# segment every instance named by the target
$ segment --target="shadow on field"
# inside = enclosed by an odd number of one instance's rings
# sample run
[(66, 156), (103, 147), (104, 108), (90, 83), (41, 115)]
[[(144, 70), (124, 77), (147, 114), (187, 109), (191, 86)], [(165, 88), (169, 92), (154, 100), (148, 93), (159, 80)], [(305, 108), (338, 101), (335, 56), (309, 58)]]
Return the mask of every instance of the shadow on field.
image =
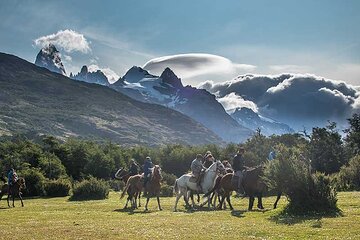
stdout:
[(245, 216), (243, 214), (248, 211), (242, 210), (232, 210), (231, 213), (232, 216), (240, 218), (242, 218)]
[(322, 218), (329, 218), (342, 217), (343, 215), (341, 212), (337, 213), (324, 214), (302, 215), (298, 216), (296, 215), (292, 215), (285, 212), (280, 212), (279, 214), (270, 217), (269, 220), (274, 222), (278, 224), (292, 225), (302, 223), (308, 221), (311, 223), (311, 227), (317, 228), (321, 228), (322, 226), (322, 221), (321, 223)]
[(139, 214), (146, 214), (151, 213), (156, 211), (160, 211), (158, 210), (148, 210), (148, 211), (137, 209), (134, 210), (129, 208), (123, 209), (125, 208), (120, 208), (122, 209), (115, 209), (114, 212), (128, 213), (128, 215)]

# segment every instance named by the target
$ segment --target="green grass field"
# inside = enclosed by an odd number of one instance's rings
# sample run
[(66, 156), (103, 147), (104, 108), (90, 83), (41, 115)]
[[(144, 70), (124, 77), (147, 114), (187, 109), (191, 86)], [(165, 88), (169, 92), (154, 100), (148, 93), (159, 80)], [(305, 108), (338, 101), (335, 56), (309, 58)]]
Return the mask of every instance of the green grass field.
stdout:
[(20, 202), (16, 201), (16, 208), (7, 208), (6, 201), (0, 201), (0, 239), (360, 239), (360, 192), (338, 193), (338, 205), (342, 212), (342, 216), (336, 217), (288, 217), (282, 218), (278, 215), (286, 204), (285, 198), (283, 197), (277, 210), (272, 210), (271, 207), (274, 201), (274, 197), (265, 198), (264, 203), (266, 210), (246, 212), (247, 199), (233, 199), (235, 211), (226, 210), (220, 211), (205, 211), (187, 212), (181, 204), (177, 213), (172, 211), (174, 198), (161, 198), (163, 211), (157, 211), (156, 199), (151, 199), (149, 205), (149, 212), (143, 212), (143, 208), (134, 212), (123, 211), (124, 200), (119, 201), (119, 193), (111, 192), (109, 198), (105, 200), (76, 202), (68, 201), (68, 198), (52, 198), (24, 199), (25, 207), (20, 207)]

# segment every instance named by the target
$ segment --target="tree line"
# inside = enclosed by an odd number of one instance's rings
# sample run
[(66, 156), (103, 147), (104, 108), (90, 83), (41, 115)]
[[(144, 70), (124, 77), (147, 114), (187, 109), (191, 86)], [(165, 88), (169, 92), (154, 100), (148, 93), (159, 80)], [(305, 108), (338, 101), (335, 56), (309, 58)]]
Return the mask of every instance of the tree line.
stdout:
[[(100, 179), (108, 180), (112, 179), (117, 169), (122, 168), (127, 168), (131, 159), (135, 159), (142, 166), (146, 156), (150, 156), (155, 164), (159, 164), (165, 173), (172, 174), (169, 178), (173, 179), (174, 175), (179, 176), (189, 171), (191, 162), (198, 153), (203, 154), (210, 150), (215, 158), (221, 160), (232, 160), (240, 144), (229, 144), (225, 146), (210, 145), (200, 146), (193, 146), (178, 144), (171, 144), (157, 147), (137, 146), (129, 147), (121, 146), (113, 142), (99, 143), (93, 141), (70, 138), (65, 141), (59, 140), (52, 136), (42, 136), (35, 139), (29, 139), (23, 136), (15, 136), (11, 137), (0, 137), (0, 170), (3, 177), (11, 166), (19, 173), (34, 179), (32, 183), (37, 185), (36, 181), (41, 181), (61, 179), (67, 179), (71, 182), (89, 178), (90, 176)], [(332, 176), (337, 182), (338, 189), (360, 189), (360, 114), (355, 114), (348, 121), (350, 126), (343, 134), (337, 130), (336, 123), (331, 122), (325, 127), (314, 127), (311, 132), (266, 136), (259, 130), (241, 146), (246, 150), (244, 157), (247, 166), (255, 166), (266, 162), (270, 150), (274, 150), (279, 154), (292, 148), (299, 153), (299, 158), (307, 164), (313, 172), (320, 172)]]

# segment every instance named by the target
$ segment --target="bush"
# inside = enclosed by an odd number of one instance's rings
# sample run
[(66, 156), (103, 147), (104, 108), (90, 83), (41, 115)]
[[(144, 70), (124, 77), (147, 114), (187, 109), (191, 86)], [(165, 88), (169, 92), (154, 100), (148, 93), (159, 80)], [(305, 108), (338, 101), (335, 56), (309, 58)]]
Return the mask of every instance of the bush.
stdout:
[(118, 191), (122, 191), (125, 186), (125, 183), (121, 180), (114, 179), (112, 180), (111, 180), (108, 182), (110, 186), (111, 189), (118, 192)]
[(168, 186), (170, 185), (163, 184), (162, 186), (161, 184), (160, 195), (160, 196), (165, 197), (172, 197), (173, 195), (173, 186)]
[(73, 195), (71, 196), (70, 200), (98, 200), (107, 198), (109, 193), (109, 188), (110, 188), (107, 182), (106, 181), (97, 179), (91, 176), (88, 180), (84, 180), (75, 184), (73, 191)]
[(268, 164), (264, 172), (265, 176), (264, 179), (270, 188), (284, 193), (288, 197), (289, 203), (286, 209), (289, 213), (296, 214), (319, 213), (326, 213), (336, 211), (338, 210), (336, 206), (337, 199), (335, 190), (331, 185), (330, 178), (321, 173), (312, 174), (309, 164), (309, 161), (303, 158), (299, 150), (295, 148), (288, 148), (281, 146), (277, 159)]
[(335, 183), (337, 187), (338, 190), (346, 191), (353, 190), (360, 190), (360, 155), (357, 155), (350, 160), (348, 165), (341, 168), (338, 174), (335, 175)]
[(66, 179), (59, 179), (55, 180), (50, 180), (45, 183), (45, 190), (46, 196), (55, 197), (59, 197), (68, 196), (71, 189), (71, 184), (70, 180)]
[(176, 175), (164, 172), (162, 172), (162, 178), (163, 176), (162, 182), (166, 184), (167, 185), (173, 186), (175, 184), (175, 180), (177, 179)]
[(38, 168), (28, 168), (24, 170), (23, 170), (18, 174), (19, 176), (24, 178), (26, 183), (26, 188), (23, 192), (25, 196), (40, 196), (44, 195), (44, 188), (45, 178), (44, 176)]

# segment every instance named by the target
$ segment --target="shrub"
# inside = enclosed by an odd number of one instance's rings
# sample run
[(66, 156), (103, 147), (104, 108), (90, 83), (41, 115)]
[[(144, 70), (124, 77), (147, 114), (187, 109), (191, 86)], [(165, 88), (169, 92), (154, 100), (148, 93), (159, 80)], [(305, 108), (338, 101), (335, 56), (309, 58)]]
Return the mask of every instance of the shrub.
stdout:
[(59, 197), (68, 196), (71, 189), (71, 184), (70, 180), (66, 179), (59, 179), (55, 180), (50, 180), (45, 183), (45, 190), (46, 196), (57, 197)]
[(125, 186), (125, 184), (122, 180), (114, 179), (112, 180), (111, 180), (108, 182), (110, 186), (110, 188), (114, 190), (115, 191), (122, 191)]
[(175, 184), (175, 180), (177, 179), (176, 175), (164, 172), (162, 172), (162, 178), (163, 176), (162, 182), (163, 182), (167, 185), (173, 186)]
[(338, 190), (342, 190), (346, 191), (353, 190), (360, 190), (360, 155), (357, 155), (350, 160), (347, 166), (344, 166), (340, 169), (339, 173), (335, 175), (335, 182)]
[(73, 190), (73, 194), (70, 199), (71, 200), (95, 200), (104, 199), (108, 197), (110, 187), (106, 181), (97, 179), (93, 177), (90, 177), (89, 179), (76, 183)]
[(38, 168), (28, 168), (19, 172), (19, 176), (25, 178), (26, 185), (26, 189), (23, 190), (24, 195), (27, 196), (40, 196), (44, 195), (44, 188), (45, 178), (44, 176)]
[(337, 202), (336, 193), (330, 182), (330, 178), (321, 173), (312, 174), (309, 164), (309, 161), (303, 158), (299, 150), (295, 148), (288, 148), (281, 146), (277, 159), (269, 163), (266, 168), (264, 173), (265, 175), (264, 179), (270, 188), (284, 193), (288, 197), (289, 203), (286, 209), (289, 213), (297, 214), (318, 213), (325, 213), (337, 211), (336, 202)]
[(165, 184), (163, 184), (162, 186), (161, 184), (160, 195), (160, 196), (165, 197), (172, 197), (173, 195), (173, 187)]

